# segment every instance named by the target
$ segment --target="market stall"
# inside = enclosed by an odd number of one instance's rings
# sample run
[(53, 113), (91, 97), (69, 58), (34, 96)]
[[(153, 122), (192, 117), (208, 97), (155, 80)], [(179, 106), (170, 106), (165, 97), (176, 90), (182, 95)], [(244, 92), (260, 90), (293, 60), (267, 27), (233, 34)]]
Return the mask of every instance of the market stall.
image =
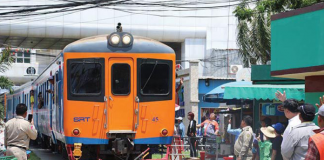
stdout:
[(211, 102), (216, 102), (226, 104), (224, 106), (213, 110), (218, 115), (221, 137), (222, 135), (222, 142), (220, 146), (220, 154), (232, 154), (232, 152), (228, 152), (228, 150), (234, 150), (227, 148), (235, 143), (235, 137), (227, 133), (228, 121), (231, 117), (231, 129), (239, 128), (243, 115), (249, 115), (253, 117), (253, 123), (252, 127), (254, 131), (260, 128), (260, 121), (266, 117), (270, 118), (273, 124), (279, 122), (286, 124), (287, 120), (284, 115), (283, 111), (282, 102), (277, 101), (275, 95), (277, 91), (283, 92), (284, 91), (286, 92), (287, 98), (292, 98), (297, 99), (302, 104), (305, 97), (304, 85), (270, 85), (266, 84), (260, 85), (252, 85), (252, 82), (241, 82), (233, 82), (220, 86), (220, 88), (216, 88), (209, 93), (205, 95), (204, 100)]
[(260, 121), (267, 117), (272, 120), (272, 124), (280, 122), (287, 125), (287, 120), (284, 114), (283, 109), (282, 102), (278, 101), (275, 95), (277, 91), (283, 92), (286, 91), (287, 99), (292, 98), (298, 100), (301, 104), (305, 98), (305, 92), (304, 85), (269, 85), (263, 84), (265, 85), (255, 85), (229, 86), (231, 85), (225, 87), (224, 99), (245, 99), (254, 100), (254, 111), (253, 122), (254, 120), (253, 128), (255, 132), (260, 126)]
[(225, 86), (233, 86), (252, 85), (252, 82), (244, 81), (237, 82), (230, 82), (217, 87), (208, 93), (204, 97), (204, 102), (219, 103), (221, 104), (221, 107), (208, 109), (208, 108), (201, 110), (201, 116), (203, 121), (208, 118), (210, 113), (215, 113), (217, 116), (217, 121), (219, 125), (219, 132), (220, 136), (218, 138), (219, 145), (218, 149), (220, 155), (223, 156), (233, 155), (233, 146), (235, 142), (235, 136), (228, 134), (227, 131), (229, 120), (231, 118), (231, 124), (232, 128), (239, 128), (240, 126), (243, 115), (248, 115), (253, 116), (253, 101), (248, 99), (224, 99)]

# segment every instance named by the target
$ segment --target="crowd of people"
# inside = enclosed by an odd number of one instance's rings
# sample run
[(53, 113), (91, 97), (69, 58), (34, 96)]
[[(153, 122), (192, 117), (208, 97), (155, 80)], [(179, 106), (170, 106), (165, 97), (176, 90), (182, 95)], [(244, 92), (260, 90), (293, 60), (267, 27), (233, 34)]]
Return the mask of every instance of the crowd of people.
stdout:
[[(251, 116), (247, 115), (243, 116), (240, 126), (240, 128), (234, 129), (231, 126), (231, 119), (228, 121), (227, 132), (235, 136), (234, 155), (237, 160), (324, 160), (324, 96), (320, 98), (320, 103), (315, 105), (319, 108), (317, 112), (315, 106), (306, 103), (300, 105), (298, 101), (294, 99), (286, 99), (285, 93), (276, 93), (278, 98), (282, 103), (284, 110), (284, 114), (288, 121), (287, 127), (281, 123), (272, 124), (271, 119), (266, 117), (261, 122), (261, 128), (257, 129), (254, 134), (252, 127), (253, 120)], [(14, 156), (20, 160), (26, 160), (26, 150), (28, 149), (30, 139), (36, 139), (37, 132), (33, 124), (32, 118), (28, 121), (24, 120), (27, 116), (27, 106), (24, 104), (18, 104), (16, 108), (16, 117), (6, 122), (4, 134), (4, 143), (7, 150), (5, 155)], [(191, 111), (186, 115), (189, 121), (186, 132), (182, 117), (175, 118), (179, 126), (175, 128), (176, 134), (184, 138), (186, 134), (189, 140), (190, 152), (190, 157), (197, 157), (197, 128), (200, 128), (203, 138), (203, 144), (208, 147), (205, 154), (214, 155), (217, 150), (217, 143), (216, 138), (219, 134), (219, 125), (216, 120), (216, 113), (211, 113), (208, 119), (199, 124), (194, 120), (195, 116)], [(313, 121), (317, 115), (318, 127)]]
[[(227, 128), (227, 133), (235, 136), (234, 153), (236, 159), (239, 160), (317, 160), (324, 159), (324, 95), (320, 100), (320, 104), (315, 104), (319, 108), (317, 114), (315, 106), (308, 103), (300, 105), (298, 101), (294, 99), (286, 99), (285, 93), (278, 92), (276, 95), (283, 103), (284, 112), (285, 116), (288, 120), (288, 125), (280, 123), (272, 124), (270, 118), (266, 117), (261, 122), (261, 128), (257, 129), (255, 134), (253, 133), (252, 124), (252, 117), (247, 115), (242, 118), (241, 124), (241, 128), (233, 129), (231, 126), (231, 119), (229, 120)], [(197, 157), (197, 147), (196, 128), (202, 128), (203, 138), (203, 143), (211, 147), (212, 151), (205, 151), (209, 154), (215, 154), (217, 147), (215, 147), (216, 141), (216, 137), (219, 133), (219, 124), (215, 121), (216, 117), (215, 113), (211, 113), (209, 118), (200, 124), (196, 124), (193, 113), (189, 111), (188, 115), (189, 125), (187, 129), (187, 136), (189, 137), (190, 151), (190, 157)], [(182, 122), (182, 118), (177, 118), (180, 125), (177, 132), (182, 132), (181, 137), (184, 137), (185, 128)], [(318, 121), (318, 127), (313, 121), (317, 115)]]

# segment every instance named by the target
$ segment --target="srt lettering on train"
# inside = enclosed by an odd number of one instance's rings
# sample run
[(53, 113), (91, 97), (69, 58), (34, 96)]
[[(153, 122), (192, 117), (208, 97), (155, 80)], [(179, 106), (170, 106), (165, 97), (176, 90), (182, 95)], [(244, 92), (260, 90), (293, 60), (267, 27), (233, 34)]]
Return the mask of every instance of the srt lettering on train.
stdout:
[(90, 117), (74, 117), (74, 122), (88, 122), (88, 121)]

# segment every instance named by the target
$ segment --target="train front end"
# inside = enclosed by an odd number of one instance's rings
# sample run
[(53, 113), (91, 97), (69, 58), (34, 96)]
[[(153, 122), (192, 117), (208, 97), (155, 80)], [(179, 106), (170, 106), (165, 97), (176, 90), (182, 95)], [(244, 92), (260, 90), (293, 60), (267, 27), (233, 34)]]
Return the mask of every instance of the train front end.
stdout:
[(80, 156), (87, 159), (85, 153), (89, 153), (89, 155), (98, 155), (97, 158), (108, 159), (114, 157), (125, 159), (132, 159), (142, 151), (148, 148), (149, 145), (166, 144), (171, 144), (174, 129), (175, 99), (175, 53), (171, 48), (159, 42), (146, 38), (133, 36), (129, 33), (123, 32), (120, 30), (109, 35), (99, 36), (82, 39), (67, 46), (64, 50), (64, 106), (64, 133), (67, 146), (72, 148), (73, 157)]

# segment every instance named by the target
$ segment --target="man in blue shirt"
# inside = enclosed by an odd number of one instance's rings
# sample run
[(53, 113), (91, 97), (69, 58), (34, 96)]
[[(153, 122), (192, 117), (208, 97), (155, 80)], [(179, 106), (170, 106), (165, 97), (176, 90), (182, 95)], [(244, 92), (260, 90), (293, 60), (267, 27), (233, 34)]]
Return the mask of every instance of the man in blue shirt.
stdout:
[(229, 119), (229, 122), (227, 130), (228, 133), (234, 135), (235, 137), (235, 142), (242, 131), (242, 129), (240, 128), (235, 129), (231, 129), (231, 119)]
[(185, 127), (182, 121), (184, 119), (182, 117), (179, 117), (175, 119), (178, 120), (179, 130), (179, 134), (181, 137), (182, 139), (185, 135)]

